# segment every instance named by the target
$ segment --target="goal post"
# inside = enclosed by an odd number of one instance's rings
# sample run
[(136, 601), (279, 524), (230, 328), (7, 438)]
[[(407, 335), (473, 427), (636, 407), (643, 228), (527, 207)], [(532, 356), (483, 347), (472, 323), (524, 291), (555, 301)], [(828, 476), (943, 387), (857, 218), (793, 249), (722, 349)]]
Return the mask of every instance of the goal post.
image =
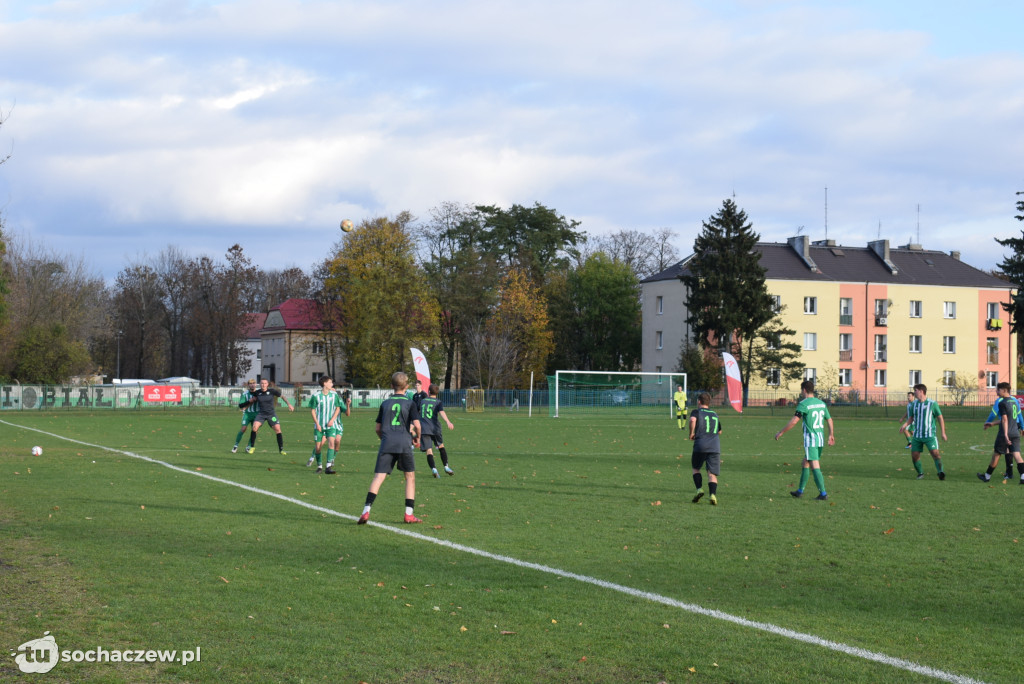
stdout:
[(682, 386), (684, 395), (687, 391), (687, 377), (686, 373), (557, 370), (554, 376), (549, 376), (549, 415), (553, 417), (581, 414), (648, 414), (654, 416), (675, 416), (673, 396), (678, 386)]

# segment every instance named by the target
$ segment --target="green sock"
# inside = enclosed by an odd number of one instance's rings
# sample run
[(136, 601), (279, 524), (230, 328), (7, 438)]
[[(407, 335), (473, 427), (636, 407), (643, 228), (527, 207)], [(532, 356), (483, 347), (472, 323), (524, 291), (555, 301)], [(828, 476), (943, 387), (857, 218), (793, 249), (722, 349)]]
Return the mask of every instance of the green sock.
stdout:
[(918, 461), (914, 461), (913, 464), (918, 474), (923, 474), (923, 465), (919, 459)]
[(335, 459), (336, 451), (335, 449), (330, 449), (329, 447), (327, 454), (327, 464), (332, 465)]
[(826, 494), (824, 479), (820, 469), (812, 469), (814, 481), (819, 490), (821, 494)]
[(317, 466), (321, 465), (321, 455), (320, 451), (315, 451), (314, 454), (316, 460)]
[(803, 491), (809, 479), (809, 475), (810, 467), (804, 467), (802, 470), (798, 491)]
[(943, 468), (941, 459), (935, 459), (934, 462), (938, 473), (939, 472), (943, 472)]
[(240, 442), (242, 437), (244, 433), (244, 429), (243, 431), (239, 431), (236, 436), (235, 444), (236, 448)]

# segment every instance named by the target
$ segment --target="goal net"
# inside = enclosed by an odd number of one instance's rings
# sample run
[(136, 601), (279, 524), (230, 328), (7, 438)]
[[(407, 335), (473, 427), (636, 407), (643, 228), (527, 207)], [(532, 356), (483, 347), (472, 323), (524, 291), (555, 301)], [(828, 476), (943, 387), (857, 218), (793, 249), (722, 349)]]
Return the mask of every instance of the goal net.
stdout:
[(485, 399), (484, 390), (480, 389), (470, 389), (466, 391), (466, 412), (483, 412)]
[(581, 414), (649, 414), (653, 416), (675, 416), (673, 396), (677, 387), (681, 386), (685, 395), (687, 388), (687, 377), (685, 373), (619, 372), (604, 372), (560, 370), (548, 377), (549, 397), (549, 415), (553, 417)]

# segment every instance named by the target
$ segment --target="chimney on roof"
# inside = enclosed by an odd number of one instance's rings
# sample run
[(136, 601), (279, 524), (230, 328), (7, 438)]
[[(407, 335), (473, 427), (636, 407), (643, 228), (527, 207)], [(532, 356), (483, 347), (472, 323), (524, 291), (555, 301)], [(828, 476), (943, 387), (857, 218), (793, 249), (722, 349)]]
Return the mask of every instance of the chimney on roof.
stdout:
[(890, 260), (890, 250), (888, 240), (876, 240), (868, 243), (869, 248), (879, 257), (890, 271), (892, 275), (898, 274), (898, 270), (894, 263)]
[(961, 252), (957, 250), (954, 250), (950, 252), (951, 257), (956, 260), (960, 262), (961, 256)]
[(811, 243), (816, 246), (832, 247), (836, 247), (836, 241), (833, 239), (825, 239), (821, 240), (818, 240)]
[(912, 251), (923, 251), (923, 245), (916, 243), (907, 243), (909, 244), (900, 247), (900, 249), (904, 249)]
[(813, 260), (810, 256), (809, 248), (810, 242), (808, 236), (797, 236), (788, 238), (787, 242), (805, 264), (812, 272), (819, 273), (820, 271)]

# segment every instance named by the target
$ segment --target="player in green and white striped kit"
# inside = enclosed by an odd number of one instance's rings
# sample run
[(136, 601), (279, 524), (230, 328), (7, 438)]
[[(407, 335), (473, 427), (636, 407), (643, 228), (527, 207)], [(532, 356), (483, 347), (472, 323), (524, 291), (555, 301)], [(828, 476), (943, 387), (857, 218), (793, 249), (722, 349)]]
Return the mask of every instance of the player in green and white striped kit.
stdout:
[(250, 379), (247, 384), (247, 389), (243, 394), (239, 403), (239, 408), (243, 411), (241, 428), (237, 434), (235, 442), (230, 453), (236, 453), (241, 440), (248, 428), (255, 420), (258, 413), (258, 406), (255, 402), (253, 392), (256, 390), (257, 384), (255, 379)]
[(933, 459), (940, 480), (945, 480), (945, 475), (941, 459), (936, 432), (936, 420), (941, 430), (942, 441), (948, 441), (941, 409), (937, 403), (927, 398), (927, 387), (923, 384), (914, 385), (915, 402), (909, 407), (908, 419), (901, 428), (912, 425), (912, 436), (911, 454), (914, 467), (917, 472), (917, 480), (924, 477), (923, 466), (920, 461), (921, 454), (924, 448), (928, 449)]
[[(333, 390), (333, 379), (328, 376), (322, 376), (319, 381), (321, 392), (311, 396), (309, 404), (314, 422), (314, 449), (306, 467), (313, 465), (314, 460), (317, 464), (317, 473), (332, 474), (337, 473), (333, 468), (337, 448), (343, 428), (340, 418), (341, 408), (341, 397)], [(325, 442), (327, 446), (326, 462), (325, 467), (321, 467), (322, 452)], [(351, 413), (347, 406), (346, 415)]]
[[(811, 473), (820, 492), (816, 500), (827, 500), (827, 494), (819, 462), (820, 456), (825, 445), (835, 445), (833, 422), (827, 407), (824, 402), (814, 396), (814, 384), (812, 380), (804, 380), (801, 385), (801, 400), (797, 405), (795, 414), (786, 427), (775, 435), (776, 442), (780, 437), (802, 420), (805, 456), (798, 490), (789, 492), (796, 498), (801, 497)], [(827, 423), (828, 429), (828, 439), (824, 435), (824, 428)]]

